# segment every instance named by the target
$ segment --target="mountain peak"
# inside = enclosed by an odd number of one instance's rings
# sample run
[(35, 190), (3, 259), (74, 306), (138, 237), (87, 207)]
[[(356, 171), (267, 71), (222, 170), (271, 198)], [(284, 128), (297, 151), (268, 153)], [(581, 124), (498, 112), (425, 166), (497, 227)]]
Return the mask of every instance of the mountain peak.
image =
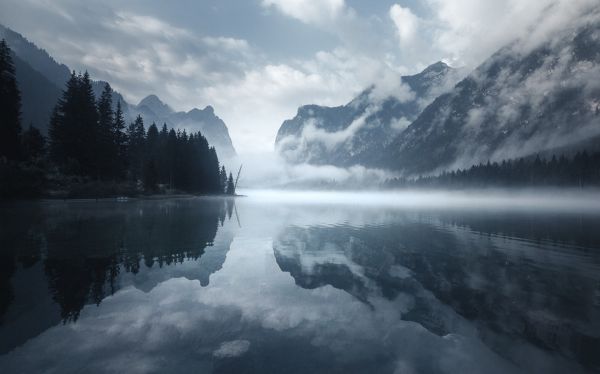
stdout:
[(449, 69), (451, 69), (451, 67), (445, 63), (441, 61), (439, 61), (435, 63), (430, 65), (426, 68), (423, 70), (422, 74), (432, 73), (430, 72), (438, 73), (443, 72)]
[(138, 106), (140, 107), (145, 106), (152, 110), (155, 113), (162, 116), (167, 115), (173, 112), (173, 110), (170, 106), (163, 102), (155, 95), (151, 94), (146, 97), (139, 102)]
[(198, 118), (216, 117), (214, 112), (214, 108), (212, 106), (208, 105), (203, 109), (194, 108), (190, 110), (187, 114), (194, 116)]
[(210, 114), (214, 115), (214, 108), (210, 105), (207, 106), (202, 110)]
[(150, 94), (141, 100), (138, 105), (167, 105), (161, 101), (159, 97), (154, 94)]

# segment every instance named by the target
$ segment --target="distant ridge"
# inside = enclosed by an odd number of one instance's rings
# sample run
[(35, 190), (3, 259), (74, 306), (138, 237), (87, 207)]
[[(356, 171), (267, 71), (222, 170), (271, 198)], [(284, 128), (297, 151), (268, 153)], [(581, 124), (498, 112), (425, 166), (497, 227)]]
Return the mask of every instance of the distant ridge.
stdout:
[[(43, 133), (47, 133), (51, 113), (61, 94), (66, 82), (72, 73), (67, 66), (56, 61), (44, 50), (39, 48), (20, 34), (0, 24), (0, 38), (4, 38), (13, 50), (18, 84), (22, 94), (22, 121), (25, 128), (31, 124), (40, 129)], [(214, 109), (208, 105), (203, 111), (195, 108), (187, 112), (174, 112), (169, 105), (165, 104), (155, 95), (150, 95), (145, 98), (137, 105), (129, 104), (119, 92), (113, 91), (113, 107), (120, 100), (126, 121), (131, 123), (139, 113), (142, 116), (147, 127), (154, 122), (160, 127), (164, 122), (170, 127), (191, 132), (201, 131), (211, 145), (215, 146), (220, 159), (228, 159), (237, 156), (234, 148), (226, 125), (219, 117), (214, 114)], [(99, 97), (106, 83), (102, 81), (94, 81), (92, 85), (95, 96)]]
[(337, 107), (327, 107), (315, 105), (305, 105), (299, 108), (296, 116), (283, 122), (276, 136), (276, 147), (281, 155), (290, 163), (328, 164), (345, 167), (370, 163), (379, 158), (382, 147), (388, 144), (396, 135), (404, 130), (419, 114), (424, 106), (434, 99), (439, 93), (451, 88), (458, 78), (459, 72), (442, 62), (436, 62), (418, 74), (402, 77), (400, 85), (390, 92), (381, 92), (377, 86), (371, 86), (362, 92), (348, 104)]

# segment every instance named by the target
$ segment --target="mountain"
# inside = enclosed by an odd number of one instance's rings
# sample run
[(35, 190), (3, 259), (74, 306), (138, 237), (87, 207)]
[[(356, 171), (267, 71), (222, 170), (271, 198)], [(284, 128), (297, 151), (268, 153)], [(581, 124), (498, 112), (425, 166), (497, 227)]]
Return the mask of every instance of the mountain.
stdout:
[(69, 78), (71, 73), (68, 67), (55, 61), (45, 50), (41, 49), (20, 34), (4, 26), (0, 25), (0, 38), (4, 38), (15, 55), (19, 56), (23, 60), (27, 62), (30, 66), (59, 88), (62, 89), (65, 83)]
[(153, 123), (160, 127), (164, 122), (168, 126), (178, 129), (185, 130), (189, 133), (199, 131), (205, 136), (208, 141), (217, 151), (219, 158), (223, 160), (232, 158), (236, 156), (236, 152), (233, 146), (227, 127), (221, 118), (215, 115), (214, 110), (212, 106), (207, 106), (202, 110), (195, 108), (187, 112), (176, 112), (168, 105), (163, 102), (155, 95), (149, 95), (140, 101), (138, 105), (129, 105), (125, 113), (131, 121), (139, 114), (143, 117), (146, 125)]
[[(130, 106), (127, 102), (119, 92), (113, 90), (112, 95), (112, 106), (114, 111), (120, 101), (123, 113), (127, 114)], [(97, 80), (99, 81), (92, 81), (92, 87), (95, 98), (100, 98), (102, 92), (105, 88), (105, 86), (108, 82)], [(131, 119), (132, 122), (135, 118)], [(126, 118), (127, 121), (130, 118)]]
[(52, 110), (61, 95), (61, 89), (69, 76), (69, 69), (64, 65), (59, 64), (51, 58), (47, 52), (37, 47), (19, 34), (5, 27), (0, 24), (0, 39), (5, 39), (12, 50), (18, 84), (22, 99), (22, 123), (24, 128), (32, 125), (46, 132)]
[(13, 53), (13, 59), (17, 76), (17, 82), (21, 93), (22, 113), (22, 125), (26, 129), (30, 124), (45, 132), (49, 123), (51, 114), (54, 107), (61, 96), (63, 92), (57, 86), (36, 70), (27, 63)]
[(398, 85), (388, 92), (378, 86), (371, 86), (346, 105), (335, 107), (327, 107), (315, 105), (306, 105), (299, 108), (296, 116), (292, 119), (284, 121), (276, 136), (276, 147), (280, 154), (290, 163), (330, 164), (340, 166), (348, 166), (365, 163), (378, 159), (382, 148), (407, 127), (419, 114), (424, 107), (439, 94), (450, 88), (457, 80), (459, 72), (442, 62), (437, 62), (416, 75), (402, 77)]
[(539, 41), (523, 38), (499, 50), (463, 80), (458, 83), (452, 91), (441, 95), (427, 107), (409, 127), (391, 142), (372, 165), (402, 171), (407, 174), (433, 173), (443, 170), (469, 166), (477, 163), (533, 155), (537, 153), (551, 153), (559, 149), (581, 149), (600, 145), (600, 8), (562, 30), (545, 35), (545, 40)]
[[(16, 70), (17, 80), (22, 96), (22, 123), (25, 128), (31, 123), (46, 134), (51, 113), (62, 94), (62, 90), (71, 74), (70, 70), (66, 65), (58, 63), (45, 51), (29, 41), (19, 33), (0, 25), (0, 37), (5, 39), (12, 50)], [(211, 145), (215, 146), (220, 158), (227, 159), (236, 155), (226, 125), (214, 112), (213, 108), (209, 106), (202, 110), (194, 108), (188, 112), (175, 112), (171, 107), (164, 103), (155, 95), (150, 95), (143, 99), (137, 106), (128, 103), (119, 92), (113, 91), (113, 108), (120, 100), (126, 121), (132, 122), (138, 114), (142, 115), (147, 126), (154, 122), (159, 126), (166, 122), (169, 127), (190, 131), (201, 131)], [(92, 85), (95, 96), (99, 97), (106, 84), (104, 81), (93, 81)]]
[(149, 95), (140, 101), (137, 107), (142, 108), (151, 112), (156, 116), (167, 116), (173, 113), (171, 107), (164, 103), (155, 95)]

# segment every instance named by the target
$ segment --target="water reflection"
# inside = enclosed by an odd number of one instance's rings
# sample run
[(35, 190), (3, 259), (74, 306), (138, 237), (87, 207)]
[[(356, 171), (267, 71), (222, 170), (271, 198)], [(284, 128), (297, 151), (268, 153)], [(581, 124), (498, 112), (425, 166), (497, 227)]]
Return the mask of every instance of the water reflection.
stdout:
[(334, 225), (292, 226), (285, 229), (274, 243), (275, 257), (282, 270), (290, 273), (298, 286), (309, 289), (330, 285), (348, 293), (368, 304), (375, 304), (378, 297), (390, 300), (404, 299), (410, 301), (398, 315), (402, 320), (415, 321), (437, 335), (443, 336), (459, 331), (463, 334), (477, 336), (490, 348), (531, 371), (538, 371), (540, 367), (521, 351), (515, 351), (515, 342), (523, 342), (540, 357), (548, 350), (569, 360), (573, 359), (589, 368), (600, 368), (600, 325), (600, 251), (600, 235), (593, 227), (600, 227), (597, 217), (586, 215), (559, 215), (514, 213), (508, 214), (443, 211), (439, 212), (407, 212), (394, 213), (379, 225), (357, 226), (347, 223)]
[(600, 238), (600, 214), (559, 211), (447, 209), (362, 205), (269, 203), (251, 198), (235, 200), (197, 199), (119, 203), (81, 203), (19, 204), (3, 207), (0, 234), (2, 240), (1, 285), (0, 365), (4, 372), (131, 372), (364, 373), (585, 373), (599, 370), (600, 332)]
[[(5, 352), (28, 338), (27, 334), (21, 334), (17, 328), (24, 321), (19, 315), (24, 307), (37, 308), (37, 300), (24, 300), (30, 292), (41, 293), (45, 282), (50, 298), (58, 306), (60, 319), (63, 323), (76, 322), (85, 304), (100, 304), (106, 297), (115, 293), (122, 286), (119, 280), (129, 273), (136, 275), (144, 268), (150, 271), (179, 263), (178, 275), (199, 280), (203, 286), (208, 285), (209, 276), (220, 268), (225, 260), (225, 255), (233, 236), (229, 235), (201, 266), (185, 274), (184, 262), (191, 261), (197, 262), (205, 253), (207, 246), (213, 246), (218, 229), (227, 219), (227, 200), (209, 198), (150, 201), (134, 201), (126, 203), (108, 202), (84, 202), (8, 204), (2, 207), (2, 228), (0, 232), (2, 244), (2, 276), (0, 288), (0, 352)], [(160, 282), (160, 277), (154, 277), (149, 281), (155, 285)], [(13, 306), (15, 299), (21, 302)], [(146, 285), (147, 290), (154, 285)], [(53, 318), (48, 324), (55, 323)]]

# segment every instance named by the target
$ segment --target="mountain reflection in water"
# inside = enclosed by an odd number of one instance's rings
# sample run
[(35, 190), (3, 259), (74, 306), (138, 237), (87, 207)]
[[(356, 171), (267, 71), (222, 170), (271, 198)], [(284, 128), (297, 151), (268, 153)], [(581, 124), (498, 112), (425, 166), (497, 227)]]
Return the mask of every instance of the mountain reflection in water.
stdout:
[(600, 370), (600, 231), (600, 215), (588, 210), (485, 208), (394, 206), (328, 203), (300, 204), (282, 199), (272, 202), (251, 197), (235, 200), (204, 198), (124, 202), (55, 202), (7, 204), (1, 207), (0, 364), (4, 372), (254, 372), (509, 373), (582, 373)]

